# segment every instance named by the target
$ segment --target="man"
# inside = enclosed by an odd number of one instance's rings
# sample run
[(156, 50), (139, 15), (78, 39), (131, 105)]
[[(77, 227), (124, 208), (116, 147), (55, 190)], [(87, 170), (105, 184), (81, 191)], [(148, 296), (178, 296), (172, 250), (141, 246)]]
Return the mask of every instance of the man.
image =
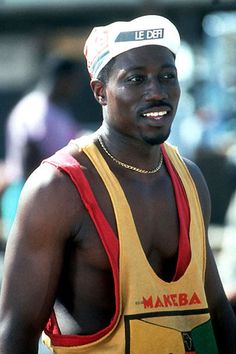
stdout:
[(164, 143), (169, 135), (178, 104), (180, 91), (174, 59), (179, 46), (179, 34), (174, 25), (165, 18), (157, 16), (144, 16), (129, 22), (120, 22), (94, 29), (85, 46), (88, 68), (92, 78), (91, 85), (95, 97), (102, 107), (104, 120), (100, 129), (91, 137), (74, 141), (40, 166), (29, 178), (23, 190), (14, 226), (7, 246), (5, 264), (5, 275), (2, 290), (1, 305), (0, 354), (36, 354), (39, 336), (45, 327), (44, 340), (54, 353), (110, 353), (114, 354), (175, 353), (235, 353), (235, 319), (224, 292), (205, 233), (210, 215), (209, 194), (202, 175), (194, 164), (181, 158), (175, 149)]

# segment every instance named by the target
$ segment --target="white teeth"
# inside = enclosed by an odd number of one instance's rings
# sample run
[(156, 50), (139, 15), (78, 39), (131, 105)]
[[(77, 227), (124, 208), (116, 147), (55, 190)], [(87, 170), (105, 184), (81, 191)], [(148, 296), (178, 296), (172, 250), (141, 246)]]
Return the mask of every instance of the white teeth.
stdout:
[(159, 118), (165, 115), (166, 113), (167, 115), (167, 111), (162, 111), (158, 112), (154, 112), (144, 113), (143, 116), (146, 117)]

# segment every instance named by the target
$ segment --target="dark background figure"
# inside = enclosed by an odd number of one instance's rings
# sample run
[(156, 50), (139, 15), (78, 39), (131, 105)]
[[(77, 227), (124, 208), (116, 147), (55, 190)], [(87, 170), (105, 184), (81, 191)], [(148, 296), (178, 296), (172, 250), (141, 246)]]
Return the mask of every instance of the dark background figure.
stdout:
[(74, 96), (78, 95), (80, 87), (80, 65), (78, 61), (74, 59), (61, 56), (52, 55), (46, 59), (39, 75), (39, 79), (35, 87), (25, 95), (16, 105), (11, 112), (7, 120), (6, 133), (6, 147), (5, 168), (6, 182), (7, 186), (2, 195), (1, 202), (1, 206), (3, 229), (3, 235), (6, 240), (13, 222), (20, 192), (25, 181), (32, 172), (40, 163), (45, 158), (51, 155), (57, 150), (64, 146), (70, 140), (78, 136), (80, 131), (80, 126), (74, 117), (70, 107)]

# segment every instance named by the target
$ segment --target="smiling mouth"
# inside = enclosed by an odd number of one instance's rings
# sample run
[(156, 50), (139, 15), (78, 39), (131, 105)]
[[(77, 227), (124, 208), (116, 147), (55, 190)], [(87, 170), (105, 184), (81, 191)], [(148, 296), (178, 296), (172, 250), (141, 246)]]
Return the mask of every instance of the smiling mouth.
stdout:
[(143, 113), (142, 116), (147, 118), (151, 118), (157, 120), (158, 120), (164, 117), (168, 112), (165, 110), (162, 111), (154, 112)]

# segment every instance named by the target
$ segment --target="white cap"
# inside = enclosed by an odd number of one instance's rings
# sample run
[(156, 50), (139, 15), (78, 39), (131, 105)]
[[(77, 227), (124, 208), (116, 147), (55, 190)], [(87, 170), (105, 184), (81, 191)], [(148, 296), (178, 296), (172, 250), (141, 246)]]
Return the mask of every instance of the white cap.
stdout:
[(127, 22), (115, 22), (108, 25), (107, 26), (95, 27), (90, 34), (85, 44), (84, 53), (87, 60), (87, 65), (91, 78), (97, 78), (99, 73), (110, 60), (120, 54), (134, 48), (149, 45), (158, 45), (166, 47), (175, 55), (176, 55), (180, 45), (180, 36), (174, 24), (164, 17), (155, 15), (146, 15)]

